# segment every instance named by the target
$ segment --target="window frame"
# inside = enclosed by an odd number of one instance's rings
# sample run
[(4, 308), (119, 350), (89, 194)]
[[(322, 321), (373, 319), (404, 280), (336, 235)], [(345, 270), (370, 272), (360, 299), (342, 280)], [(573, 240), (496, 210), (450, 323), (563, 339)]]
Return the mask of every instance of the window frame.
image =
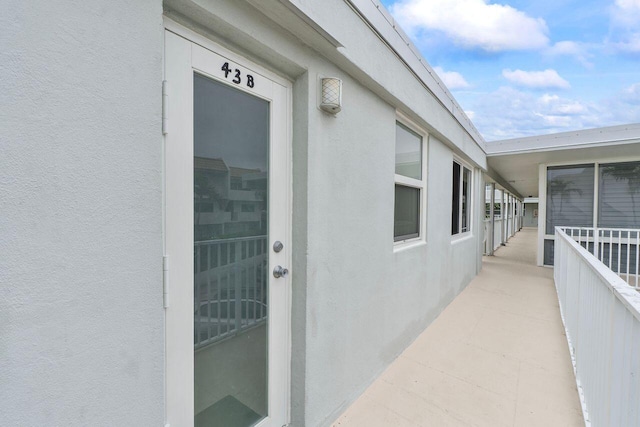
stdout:
[(627, 163), (640, 162), (640, 156), (633, 155), (633, 156), (622, 157), (616, 156), (597, 159), (582, 159), (541, 163), (539, 166), (538, 175), (540, 180), (544, 180), (544, 185), (540, 186), (538, 209), (538, 228), (542, 227), (543, 231), (538, 233), (537, 262), (538, 266), (551, 267), (554, 265), (545, 263), (545, 242), (554, 240), (555, 235), (546, 233), (547, 209), (548, 168), (586, 165), (594, 165), (594, 176), (593, 227), (598, 228), (607, 228), (605, 227), (600, 227), (600, 207), (599, 209), (601, 195), (600, 182), (600, 168), (605, 165), (621, 163)]
[[(452, 240), (456, 240), (464, 238), (472, 234), (473, 228), (474, 211), (473, 206), (475, 200), (474, 191), (474, 178), (475, 172), (474, 168), (467, 163), (456, 156), (454, 156), (452, 162), (452, 172), (454, 167), (453, 163), (460, 165), (460, 170), (458, 194), (458, 228), (457, 232), (453, 233), (453, 222), (451, 225), (451, 234)], [(466, 231), (462, 231), (463, 204), (464, 176), (465, 169), (469, 171), (469, 179), (467, 192), (468, 194), (467, 208), (468, 214), (468, 222)], [(455, 195), (453, 177), (452, 180), (452, 206), (451, 218), (453, 221), (453, 198)]]
[(412, 178), (395, 173), (395, 146), (396, 140), (394, 136), (394, 215), (393, 222), (395, 230), (395, 202), (396, 194), (395, 185), (406, 187), (419, 189), (418, 236), (400, 236), (396, 237), (394, 229), (393, 236), (393, 240), (394, 250), (412, 246), (426, 242), (426, 216), (427, 194), (427, 151), (429, 134), (408, 118), (399, 112), (396, 115), (394, 130), (395, 131), (399, 125), (418, 135), (421, 139), (421, 168), (421, 179)]
[(612, 226), (606, 224), (602, 225), (604, 216), (605, 217), (609, 214), (603, 212), (603, 206), (605, 203), (605, 197), (610, 203), (612, 195), (607, 193), (606, 186), (604, 185), (604, 170), (607, 166), (627, 164), (640, 164), (640, 159), (635, 160), (621, 161), (602, 161), (596, 163), (596, 179), (597, 183), (594, 188), (594, 206), (594, 217), (594, 228), (627, 228), (631, 229), (636, 228), (635, 223), (631, 224), (617, 225)]

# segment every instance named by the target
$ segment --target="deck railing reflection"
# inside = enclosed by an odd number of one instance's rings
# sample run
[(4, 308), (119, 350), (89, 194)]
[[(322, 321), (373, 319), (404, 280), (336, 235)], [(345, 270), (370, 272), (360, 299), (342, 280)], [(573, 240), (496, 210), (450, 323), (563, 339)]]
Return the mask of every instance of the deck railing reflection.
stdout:
[(194, 344), (196, 349), (218, 342), (226, 338), (238, 335), (241, 332), (264, 323), (267, 318), (268, 307), (267, 282), (267, 236), (262, 236), (210, 240), (195, 242), (194, 249)]

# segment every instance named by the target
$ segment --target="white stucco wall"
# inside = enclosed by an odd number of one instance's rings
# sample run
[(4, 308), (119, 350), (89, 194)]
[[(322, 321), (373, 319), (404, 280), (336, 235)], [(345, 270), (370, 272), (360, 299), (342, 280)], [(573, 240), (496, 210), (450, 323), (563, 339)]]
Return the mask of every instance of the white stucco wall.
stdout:
[[(0, 202), (8, 207), (0, 217), (0, 291), (0, 352), (3, 362), (0, 378), (0, 412), (6, 425), (55, 425), (163, 425), (164, 341), (161, 276), (162, 236), (162, 137), (160, 131), (162, 63), (162, 3), (160, 1), (30, 4), (13, 0), (0, 17), (2, 27), (0, 72), (3, 112), (0, 166)], [(167, 13), (237, 52), (293, 81), (293, 192), (292, 421), (294, 426), (325, 426), (331, 423), (466, 285), (478, 270), (481, 239), (478, 217), (473, 235), (453, 243), (450, 233), (450, 202), (453, 152), (484, 168), (485, 154), (448, 112), (342, 0), (314, 2), (310, 13), (345, 45), (339, 50), (282, 9), (279, 1), (198, 0), (165, 2)], [(406, 250), (393, 251), (394, 168), (396, 108), (439, 138), (429, 138), (426, 243)], [(318, 75), (337, 76), (344, 80), (343, 111), (335, 118), (317, 109)], [(366, 55), (362, 46), (378, 54)]]
[[(325, 426), (330, 424), (399, 354), (466, 285), (479, 269), (481, 239), (478, 218), (474, 220), (475, 231), (467, 238), (453, 242), (450, 230), (450, 200), (453, 151), (469, 162), (484, 164), (484, 154), (466, 138), (445, 141), (440, 134), (456, 137), (463, 133), (408, 71), (350, 9), (341, 1), (331, 2), (334, 32), (352, 53), (366, 46), (378, 54), (360, 57), (358, 66), (346, 59), (345, 52), (333, 58), (329, 44), (313, 31), (290, 34), (301, 29), (284, 10), (277, 10), (278, 2), (252, 2), (264, 8), (277, 23), (266, 18), (246, 3), (198, 0), (190, 4), (171, 2), (169, 16), (293, 80), (293, 186), (294, 192), (292, 290), (292, 426)], [(408, 115), (427, 131), (437, 128), (440, 139), (428, 139), (428, 171), (426, 244), (395, 252), (393, 243), (395, 130), (396, 108)], [(317, 109), (318, 76), (333, 76), (343, 79), (343, 110), (334, 118)], [(372, 82), (370, 74), (380, 79)]]
[(23, 2), (11, 0), (3, 3), (0, 19), (0, 100), (2, 118), (0, 122), (0, 353), (0, 418), (5, 426), (47, 425), (74, 426), (158, 426), (163, 424), (163, 318), (161, 280), (162, 232), (161, 141), (162, 3), (158, 0), (136, 1), (90, 1)]
[[(428, 163), (426, 244), (405, 248), (394, 248), (393, 244), (395, 129), (395, 109), (335, 69), (331, 75), (338, 75), (344, 80), (345, 96), (356, 108), (344, 109), (335, 119), (309, 107), (307, 229), (305, 341), (304, 351), (293, 354), (305, 356), (305, 422), (293, 425), (328, 426), (447, 305), (477, 273), (478, 247), (477, 228), (469, 237), (458, 240), (452, 239), (450, 203), (441, 203), (451, 199), (453, 152), (435, 137), (428, 140)], [(305, 286), (294, 280), (293, 286)]]

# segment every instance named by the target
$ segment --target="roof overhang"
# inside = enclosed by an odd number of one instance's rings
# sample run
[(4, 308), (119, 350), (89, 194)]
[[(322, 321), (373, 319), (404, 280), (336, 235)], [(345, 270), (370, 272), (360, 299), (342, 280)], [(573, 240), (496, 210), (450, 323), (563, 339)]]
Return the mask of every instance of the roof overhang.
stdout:
[(498, 176), (524, 197), (538, 197), (539, 164), (571, 164), (611, 161), (640, 160), (640, 123), (634, 124), (552, 134), (548, 135), (487, 142), (487, 160), (489, 171)]

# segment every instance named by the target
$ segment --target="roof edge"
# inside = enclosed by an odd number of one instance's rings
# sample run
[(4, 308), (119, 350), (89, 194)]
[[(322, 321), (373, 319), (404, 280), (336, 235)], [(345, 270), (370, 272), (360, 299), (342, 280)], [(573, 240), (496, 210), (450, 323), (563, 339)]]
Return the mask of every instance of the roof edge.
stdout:
[(615, 143), (620, 145), (640, 142), (640, 123), (629, 124), (562, 132), (550, 134), (508, 139), (486, 142), (486, 152), (488, 156), (505, 155), (510, 154), (560, 150), (570, 148), (591, 148)]
[(413, 73), (454, 118), (477, 145), (486, 153), (486, 141), (440, 78), (383, 5), (377, 0), (344, 0), (361, 18)]

